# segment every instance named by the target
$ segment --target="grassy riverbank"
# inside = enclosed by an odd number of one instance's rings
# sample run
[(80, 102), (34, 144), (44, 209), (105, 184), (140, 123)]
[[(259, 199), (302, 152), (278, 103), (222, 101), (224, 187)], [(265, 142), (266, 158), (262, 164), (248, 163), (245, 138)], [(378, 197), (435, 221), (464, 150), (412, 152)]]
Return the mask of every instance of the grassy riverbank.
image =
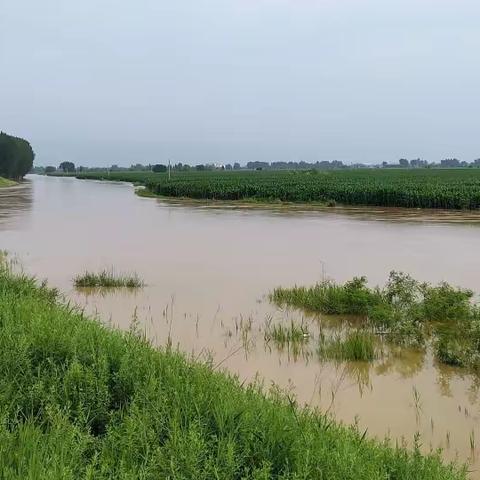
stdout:
[(475, 210), (480, 208), (480, 169), (347, 169), (327, 171), (311, 170), (303, 171), (213, 171), (173, 172), (170, 179), (166, 173), (140, 172), (88, 172), (77, 174), (77, 178), (125, 181), (145, 185), (150, 192), (160, 196), (209, 200), (243, 201), (248, 200), (273, 202), (320, 203), (332, 206), (336, 204), (439, 209), (466, 209)]
[(333, 315), (354, 315), (360, 318), (359, 332), (352, 331), (346, 338), (337, 337), (334, 341), (323, 339), (319, 346), (319, 350), (324, 356), (332, 358), (373, 360), (375, 356), (374, 335), (396, 345), (422, 348), (432, 344), (436, 359), (443, 363), (480, 371), (480, 307), (472, 302), (473, 292), (443, 283), (437, 286), (418, 282), (409, 276), (401, 273), (392, 272), (385, 288), (368, 288), (366, 278), (356, 278), (342, 285), (327, 280), (311, 287), (276, 288), (271, 295), (271, 300), (280, 305), (288, 305), (310, 311)]
[(330, 419), (317, 413), (300, 409), (282, 395), (273, 393), (267, 399), (258, 386), (241, 387), (237, 380), (214, 370), (212, 366), (188, 361), (182, 355), (171, 350), (155, 350), (134, 332), (126, 333), (110, 330), (60, 302), (55, 292), (29, 278), (15, 276), (2, 268), (0, 276), (0, 462), (4, 478), (189, 479), (370, 479), (464, 479), (465, 474), (451, 467), (443, 466), (437, 456), (422, 456), (416, 448), (412, 453), (367, 439), (363, 432), (334, 424)]
[(0, 188), (6, 187), (10, 187), (18, 184), (16, 183), (18, 182), (1, 177), (0, 178)]

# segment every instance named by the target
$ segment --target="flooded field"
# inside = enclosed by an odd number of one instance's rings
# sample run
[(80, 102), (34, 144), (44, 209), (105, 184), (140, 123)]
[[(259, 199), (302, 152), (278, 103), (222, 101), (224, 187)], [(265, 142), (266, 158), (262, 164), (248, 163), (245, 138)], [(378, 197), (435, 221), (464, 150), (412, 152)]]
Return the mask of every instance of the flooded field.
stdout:
[[(139, 328), (160, 345), (170, 341), (195, 358), (210, 359), (217, 368), (226, 368), (248, 381), (258, 376), (267, 387), (273, 383), (292, 392), (300, 402), (318, 406), (346, 423), (356, 423), (370, 435), (411, 444), (418, 431), (423, 450), (444, 448), (444, 458), (470, 462), (473, 478), (479, 478), (480, 407), (479, 377), (435, 363), (429, 352), (399, 351), (373, 362), (321, 362), (315, 351), (320, 330), (336, 328), (332, 319), (306, 315), (299, 311), (274, 307), (266, 297), (276, 286), (309, 285), (328, 277), (342, 283), (356, 275), (366, 275), (372, 284), (383, 284), (391, 270), (405, 271), (419, 280), (435, 282), (444, 281), (480, 292), (479, 271), (480, 215), (472, 214), (371, 209), (313, 209), (257, 206), (242, 208), (213, 203), (206, 206), (193, 202), (169, 202), (135, 196), (131, 185), (58, 178), (30, 177), (28, 182), (18, 187), (0, 190), (0, 248), (15, 256), (27, 271), (61, 289), (72, 300), (103, 321), (122, 328)], [(119, 272), (137, 272), (147, 285), (140, 290), (103, 293), (95, 290), (75, 290), (72, 281), (74, 276), (85, 271), (114, 267)], [(265, 335), (268, 324), (286, 324), (292, 321), (305, 323), (309, 332), (300, 349), (280, 348)]]

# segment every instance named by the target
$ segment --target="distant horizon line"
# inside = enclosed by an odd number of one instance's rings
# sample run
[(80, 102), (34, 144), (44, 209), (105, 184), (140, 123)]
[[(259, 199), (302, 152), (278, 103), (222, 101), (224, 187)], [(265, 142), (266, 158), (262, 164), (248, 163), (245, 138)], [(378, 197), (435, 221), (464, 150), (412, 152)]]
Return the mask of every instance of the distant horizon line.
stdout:
[(327, 169), (355, 167), (376, 168), (390, 168), (394, 167), (401, 168), (412, 168), (445, 167), (450, 168), (476, 166), (480, 167), (480, 157), (470, 162), (453, 157), (454, 158), (445, 158), (438, 161), (429, 161), (419, 158), (409, 160), (405, 158), (401, 158), (396, 162), (354, 162), (348, 163), (338, 160), (325, 160), (312, 162), (302, 161), (250, 161), (245, 163), (235, 162), (207, 162), (195, 163), (173, 162), (169, 161), (162, 163), (132, 163), (128, 165), (113, 164), (109, 165), (97, 165), (89, 166), (75, 163), (67, 160), (60, 163), (58, 167), (52, 164), (34, 164), (33, 168), (42, 169), (49, 167), (53, 167), (60, 170), (62, 163), (69, 163), (73, 164), (75, 169), (95, 170), (131, 170), (135, 168), (149, 170), (156, 166), (166, 167), (170, 164), (173, 168), (180, 169), (178, 168), (194, 169), (197, 167), (203, 167), (207, 169), (224, 169), (228, 170), (243, 169), (285, 169), (289, 167), (299, 168), (322, 167)]

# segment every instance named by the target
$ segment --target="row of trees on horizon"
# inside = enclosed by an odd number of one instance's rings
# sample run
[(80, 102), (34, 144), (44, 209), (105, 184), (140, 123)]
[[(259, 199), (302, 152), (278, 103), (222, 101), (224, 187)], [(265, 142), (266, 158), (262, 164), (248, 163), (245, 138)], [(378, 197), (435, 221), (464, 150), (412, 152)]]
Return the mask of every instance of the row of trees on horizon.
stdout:
[[(477, 159), (472, 162), (461, 161), (455, 158), (449, 159), (443, 159), (439, 163), (431, 162), (418, 158), (410, 160), (406, 159), (400, 159), (398, 163), (391, 163), (385, 162), (373, 165), (360, 163), (347, 165), (340, 161), (324, 161), (312, 163), (302, 161), (298, 162), (259, 162), (261, 161), (249, 162), (242, 167), (238, 162), (231, 164), (200, 164), (193, 166), (187, 164), (179, 163), (173, 164), (170, 168), (175, 171), (185, 171), (194, 170), (198, 171), (215, 170), (297, 170), (319, 169), (322, 170), (335, 169), (358, 168), (474, 168), (480, 168), (480, 159)], [(44, 174), (54, 173), (59, 171), (65, 173), (105, 171), (117, 172), (126, 171), (150, 171), (159, 173), (168, 171), (168, 166), (164, 164), (150, 164), (144, 165), (139, 163), (133, 164), (129, 167), (122, 167), (115, 164), (109, 167), (88, 167), (82, 166), (76, 167), (73, 162), (64, 161), (58, 167), (52, 166), (43, 167), (39, 166), (33, 168), (32, 173)]]
[[(427, 161), (419, 158), (410, 160), (403, 158), (396, 163), (383, 162), (375, 165), (362, 163), (350, 164), (335, 160), (331, 161), (319, 161), (315, 162), (295, 161), (286, 162), (282, 161), (272, 162), (250, 161), (242, 166), (239, 162), (223, 164), (209, 163), (193, 165), (178, 163), (171, 165), (172, 170), (181, 171), (198, 170), (196, 171), (211, 170), (300, 170), (317, 169), (321, 170), (353, 168), (470, 168), (480, 168), (480, 158), (471, 162), (463, 161), (453, 158), (442, 159), (439, 163)], [(50, 165), (45, 167), (41, 166), (33, 166), (35, 155), (31, 145), (27, 140), (0, 132), (0, 176), (16, 180), (20, 179), (29, 172), (34, 173), (46, 174), (60, 171), (66, 173), (93, 171), (143, 171), (166, 172), (168, 168), (166, 164), (133, 164), (129, 167), (122, 167), (115, 164), (108, 167), (94, 167), (76, 166), (72, 161), (64, 161), (57, 167)]]

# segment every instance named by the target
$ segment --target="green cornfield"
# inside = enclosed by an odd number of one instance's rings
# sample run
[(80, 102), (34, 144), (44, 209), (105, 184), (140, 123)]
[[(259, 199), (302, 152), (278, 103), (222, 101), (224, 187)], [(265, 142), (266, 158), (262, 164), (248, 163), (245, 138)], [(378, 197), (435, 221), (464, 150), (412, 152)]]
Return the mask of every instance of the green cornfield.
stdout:
[(364, 205), (415, 208), (446, 209), (467, 209), (472, 210), (480, 208), (480, 169), (465, 168), (467, 169), (349, 169), (329, 171), (236, 171), (172, 172), (170, 180), (168, 174), (147, 172), (89, 173), (81, 174), (78, 178), (121, 180), (142, 183), (152, 192), (161, 196), (216, 200), (247, 200), (297, 202), (306, 203), (315, 202), (324, 203), (333, 202), (346, 205)]

